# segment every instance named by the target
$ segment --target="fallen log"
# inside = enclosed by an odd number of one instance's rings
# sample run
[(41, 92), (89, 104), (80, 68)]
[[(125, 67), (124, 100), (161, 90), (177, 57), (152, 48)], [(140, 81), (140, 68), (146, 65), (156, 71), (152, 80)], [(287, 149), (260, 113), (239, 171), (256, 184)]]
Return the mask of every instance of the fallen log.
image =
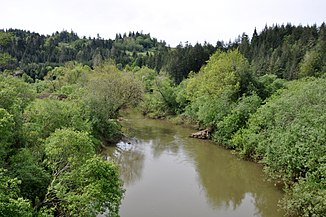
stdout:
[(202, 130), (195, 133), (192, 133), (190, 136), (190, 137), (200, 139), (209, 139), (210, 137), (211, 130), (207, 128), (207, 129)]

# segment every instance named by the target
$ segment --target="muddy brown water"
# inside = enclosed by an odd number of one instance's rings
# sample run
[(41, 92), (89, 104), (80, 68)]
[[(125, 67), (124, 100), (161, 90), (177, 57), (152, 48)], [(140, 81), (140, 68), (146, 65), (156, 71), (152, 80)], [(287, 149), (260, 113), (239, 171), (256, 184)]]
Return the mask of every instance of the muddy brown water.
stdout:
[(120, 210), (121, 217), (254, 217), (279, 217), (285, 214), (278, 208), (277, 204), (284, 194), (271, 183), (267, 181), (260, 165), (239, 159), (229, 151), (222, 148), (211, 142), (189, 138), (193, 130), (181, 126), (177, 126), (167, 121), (146, 119), (140, 115), (134, 114), (123, 121), (124, 128), (131, 140), (118, 143), (116, 147), (107, 148), (106, 154), (118, 164), (120, 168), (121, 177), (124, 182), (125, 194)]

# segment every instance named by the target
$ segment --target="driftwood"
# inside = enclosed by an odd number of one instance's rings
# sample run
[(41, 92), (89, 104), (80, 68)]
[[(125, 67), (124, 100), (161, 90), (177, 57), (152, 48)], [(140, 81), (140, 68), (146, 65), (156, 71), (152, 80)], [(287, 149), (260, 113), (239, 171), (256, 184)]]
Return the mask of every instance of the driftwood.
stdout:
[(192, 133), (190, 136), (190, 137), (200, 139), (209, 139), (210, 137), (211, 131), (212, 130), (208, 128), (203, 130), (202, 130), (195, 133)]

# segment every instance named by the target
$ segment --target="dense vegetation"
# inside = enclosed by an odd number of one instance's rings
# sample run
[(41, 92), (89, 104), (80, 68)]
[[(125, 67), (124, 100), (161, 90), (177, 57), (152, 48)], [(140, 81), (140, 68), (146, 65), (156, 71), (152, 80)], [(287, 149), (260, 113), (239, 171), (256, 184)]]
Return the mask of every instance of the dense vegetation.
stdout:
[(0, 203), (2, 215), (17, 216), (25, 215), (56, 216), (81, 215), (92, 216), (106, 208), (113, 216), (117, 214), (122, 192), (115, 165), (95, 155), (100, 144), (105, 144), (119, 138), (120, 128), (116, 119), (121, 108), (140, 103), (140, 109), (144, 114), (154, 118), (173, 116), (178, 122), (195, 124), (198, 128), (211, 128), (211, 140), (233, 150), (241, 157), (263, 163), (266, 172), (272, 180), (283, 186), (286, 194), (281, 204), (289, 216), (323, 216), (326, 212), (326, 148), (325, 144), (326, 78), (326, 25), (316, 26), (296, 26), (288, 25), (266, 27), (259, 33), (255, 30), (250, 40), (246, 33), (229, 43), (219, 42), (214, 46), (208, 43), (192, 45), (187, 43), (173, 48), (147, 34), (140, 33), (118, 34), (114, 40), (105, 40), (101, 38), (80, 38), (74, 33), (63, 32), (45, 36), (20, 30), (9, 30), (0, 32), (0, 69), (2, 73), (0, 80), (0, 112), (1, 144), (0, 148), (1, 184)]
[(119, 110), (130, 104), (137, 104), (141, 98), (143, 90), (141, 84), (134, 79), (132, 74), (119, 71), (115, 66), (108, 62), (93, 69), (76, 63), (70, 63), (63, 67), (58, 67), (48, 73), (43, 81), (38, 80), (33, 83), (27, 83), (27, 75), (20, 78), (14, 77), (6, 73), (0, 74), (0, 156), (0, 216), (95, 216), (99, 213), (105, 212), (110, 216), (118, 216), (119, 207), (123, 195), (123, 191), (117, 168), (112, 162), (105, 160), (99, 155), (100, 145), (115, 141), (121, 136), (120, 127), (116, 120)]
[(215, 50), (212, 45), (205, 43), (204, 45), (198, 44), (194, 46), (187, 44), (186, 46), (180, 45), (176, 49), (168, 47), (164, 41), (159, 41), (148, 34), (130, 32), (129, 34), (117, 34), (114, 40), (105, 40), (98, 36), (97, 38), (79, 38), (76, 33), (64, 31), (55, 33), (50, 36), (41, 35), (37, 33), (20, 30), (11, 29), (0, 32), (0, 40), (5, 42), (0, 46), (2, 50), (0, 58), (0, 71), (6, 69), (15, 69), (18, 67), (28, 75), (34, 79), (42, 79), (49, 71), (58, 66), (63, 66), (66, 61), (75, 61), (91, 67), (97, 66), (107, 59), (111, 59), (115, 61), (119, 69), (126, 67), (127, 65), (132, 68), (136, 66), (141, 67), (145, 65), (158, 71), (164, 68), (173, 73), (177, 71), (179, 74), (177, 80), (181, 81), (181, 79), (186, 77), (188, 71), (199, 71), (200, 68)]

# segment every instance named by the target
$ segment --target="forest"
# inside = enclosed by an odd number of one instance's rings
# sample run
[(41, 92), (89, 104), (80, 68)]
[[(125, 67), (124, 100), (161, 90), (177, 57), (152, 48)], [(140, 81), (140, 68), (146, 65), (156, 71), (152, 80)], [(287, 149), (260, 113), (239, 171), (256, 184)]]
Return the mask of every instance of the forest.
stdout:
[(0, 216), (95, 216), (106, 211), (107, 216), (118, 216), (119, 207), (124, 193), (116, 165), (100, 156), (101, 147), (113, 143), (121, 138), (122, 133), (118, 118), (122, 109), (136, 106), (145, 115), (152, 118), (168, 118), (175, 123), (191, 125), (199, 129), (211, 128), (210, 139), (242, 158), (260, 163), (271, 181), (284, 190), (285, 195), (280, 204), (288, 216), (324, 216), (326, 210), (326, 23), (317, 26), (274, 25), (259, 31), (255, 29), (251, 37), (244, 33), (232, 42), (217, 41), (216, 45), (181, 43), (173, 48), (147, 34), (136, 32), (117, 34), (115, 39), (89, 38), (80, 38), (76, 33), (64, 31), (45, 36), (29, 31), (13, 29), (0, 31), (0, 180)]

